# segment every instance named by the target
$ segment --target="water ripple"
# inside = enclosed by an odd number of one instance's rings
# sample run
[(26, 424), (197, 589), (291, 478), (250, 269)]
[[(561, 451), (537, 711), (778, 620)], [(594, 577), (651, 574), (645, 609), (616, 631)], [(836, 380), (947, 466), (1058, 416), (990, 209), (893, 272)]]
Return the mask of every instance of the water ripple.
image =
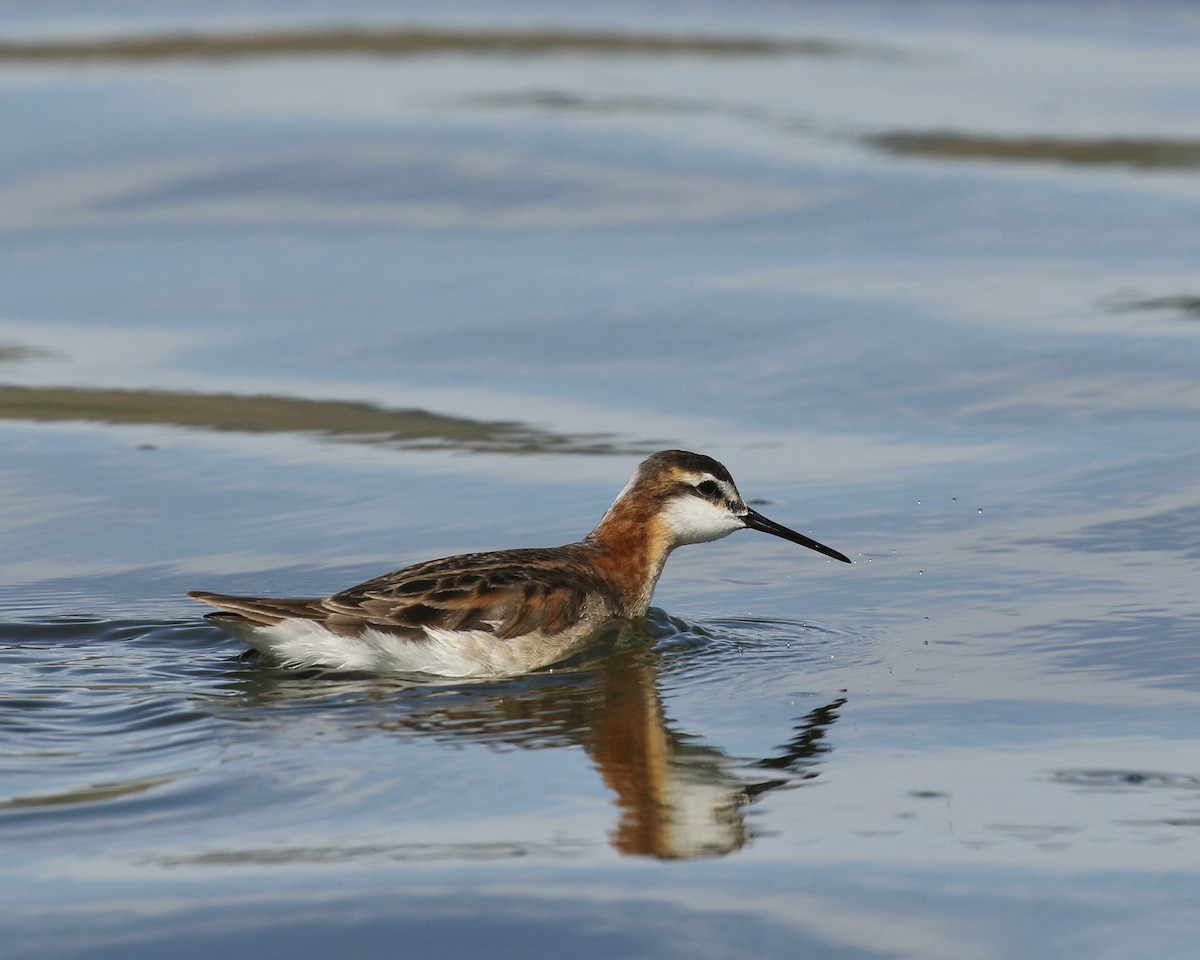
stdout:
[(838, 627), (796, 620), (755, 617), (726, 617), (698, 621), (688, 624), (673, 620), (678, 629), (675, 634), (660, 640), (657, 649), (662, 655), (662, 674), (668, 678), (677, 677), (689, 686), (718, 683), (727, 686), (731, 684), (771, 685), (785, 678), (794, 688), (794, 678), (800, 675), (824, 689), (835, 673), (848, 667), (878, 661), (877, 645), (869, 636)]
[(0, 669), (7, 693), (0, 705), (0, 768), (3, 772), (0, 812), (109, 801), (144, 793), (187, 776), (214, 762), (208, 718), (192, 704), (190, 694), (194, 677), (217, 661), (197, 631), (182, 625), (72, 618), (0, 625)]
[(1200, 791), (1200, 776), (1176, 773), (1116, 769), (1112, 770), (1063, 770), (1052, 773), (1049, 778), (1054, 782), (1081, 788), (1115, 792), (1157, 789), (1172, 789)]

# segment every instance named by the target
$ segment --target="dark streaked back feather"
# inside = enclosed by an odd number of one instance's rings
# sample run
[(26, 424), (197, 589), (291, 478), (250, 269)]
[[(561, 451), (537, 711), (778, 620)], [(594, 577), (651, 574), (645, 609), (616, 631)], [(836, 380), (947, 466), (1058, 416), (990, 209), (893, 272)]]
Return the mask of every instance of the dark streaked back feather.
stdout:
[(211, 615), (218, 622), (233, 615), (254, 623), (272, 624), (291, 617), (319, 621), (333, 632), (356, 637), (366, 626), (416, 640), (425, 639), (424, 627), (487, 632), (502, 640), (537, 631), (552, 635), (574, 626), (584, 615), (589, 596), (594, 604), (605, 601), (613, 590), (587, 561), (588, 545), (574, 543), (565, 547), (516, 550), (465, 555), (426, 562), (378, 577), (324, 599), (247, 598), (194, 591), (191, 596), (229, 612)]

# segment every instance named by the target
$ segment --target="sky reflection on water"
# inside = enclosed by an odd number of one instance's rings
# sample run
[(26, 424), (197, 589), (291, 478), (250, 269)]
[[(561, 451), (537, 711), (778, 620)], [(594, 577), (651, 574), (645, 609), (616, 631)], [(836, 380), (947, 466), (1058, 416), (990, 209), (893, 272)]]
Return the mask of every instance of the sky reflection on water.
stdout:
[[(0, 666), (3, 676), (4, 945), (11, 957), (395, 955), (561, 956), (716, 956), (941, 957), (1188, 958), (1194, 951), (1200, 764), (1197, 736), (1200, 349), (1200, 187), (1193, 156), (1200, 89), (1195, 12), (1185, 5), (829, 4), (445, 7), (439, 14), (365, 2), (337, 7), (346, 24), (594, 28), (653, 34), (690, 32), (803, 40), (789, 53), (579, 51), (217, 59), (0, 61), (0, 113), (20, 134), (0, 143)], [(416, 686), (382, 678), (300, 676), (239, 659), (240, 646), (202, 623), (187, 588), (316, 595), (435, 554), (574, 540), (593, 526), (645, 450), (696, 447), (724, 459), (752, 503), (856, 558), (847, 568), (748, 534), (672, 556), (647, 631), (549, 673), (498, 684)], [(331, 19), (284, 4), (92, 5), (15, 5), (15, 39), (172, 33), (182, 25), (269, 32)]]

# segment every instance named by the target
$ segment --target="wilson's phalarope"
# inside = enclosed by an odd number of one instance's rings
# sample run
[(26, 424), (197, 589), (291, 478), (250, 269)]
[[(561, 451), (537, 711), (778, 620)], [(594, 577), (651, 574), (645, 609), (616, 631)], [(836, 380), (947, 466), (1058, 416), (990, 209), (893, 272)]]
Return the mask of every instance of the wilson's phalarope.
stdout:
[(290, 666), (458, 677), (514, 676), (552, 664), (578, 649), (593, 631), (608, 621), (644, 616), (668, 554), (679, 545), (717, 540), (743, 528), (758, 530), (802, 545), (845, 563), (851, 562), (844, 554), (766, 518), (745, 504), (725, 467), (712, 458), (684, 451), (657, 452), (642, 463), (594, 530), (581, 541), (553, 548), (528, 548), (455, 556), (422, 563), (389, 573), (324, 599), (271, 599), (193, 592), (189, 596), (222, 609), (207, 618), (251, 646)]

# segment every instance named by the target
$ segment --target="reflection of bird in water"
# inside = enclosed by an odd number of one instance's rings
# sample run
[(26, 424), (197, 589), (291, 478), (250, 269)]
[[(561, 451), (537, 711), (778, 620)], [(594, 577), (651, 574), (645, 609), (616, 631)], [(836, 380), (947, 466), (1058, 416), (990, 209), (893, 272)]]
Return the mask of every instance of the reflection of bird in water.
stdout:
[(278, 699), (337, 698), (336, 691), (371, 694), (367, 706), (370, 729), (417, 735), (455, 744), (465, 741), (539, 749), (584, 746), (620, 811), (609, 841), (622, 854), (672, 859), (723, 855), (740, 849), (751, 837), (744, 817), (746, 805), (773, 789), (790, 787), (817, 777), (825, 754), (831, 749), (824, 739), (845, 701), (842, 697), (814, 709), (795, 721), (786, 743), (770, 756), (755, 760), (732, 757), (696, 736), (675, 730), (665, 717), (657, 678), (663, 655), (653, 645), (668, 636), (678, 636), (678, 626), (656, 610), (647, 617), (608, 625), (585, 655), (559, 671), (500, 682), (411, 687), (375, 678), (354, 679), (261, 671), (246, 674), (239, 712), (257, 699), (270, 701), (272, 717), (278, 717)]
[(399, 674), (420, 673), (454, 677), (516, 676), (559, 661), (578, 649), (603, 623), (644, 616), (669, 552), (681, 545), (720, 539), (742, 528), (756, 529), (802, 545), (849, 564), (845, 555), (763, 516), (745, 504), (725, 467), (710, 457), (678, 450), (658, 452), (643, 462), (593, 532), (581, 541), (558, 547), (471, 554), (422, 563), (377, 578), (324, 599), (251, 598), (193, 591), (192, 597), (223, 609), (208, 619), (286, 665)]
[[(769, 790), (816, 777), (819, 758), (831, 748), (821, 742), (827, 729), (836, 719), (844, 698), (815, 709), (799, 721), (783, 753), (749, 763), (735, 760), (715, 747), (671, 730), (665, 720), (651, 664), (635, 661), (614, 662), (612, 670), (605, 670), (605, 703), (595, 714), (585, 743), (605, 783), (616, 793), (621, 818), (611, 836), (613, 846), (623, 853), (673, 859), (722, 855), (741, 848), (749, 838), (743, 807)], [(774, 771), (769, 780), (747, 779), (747, 768)]]

